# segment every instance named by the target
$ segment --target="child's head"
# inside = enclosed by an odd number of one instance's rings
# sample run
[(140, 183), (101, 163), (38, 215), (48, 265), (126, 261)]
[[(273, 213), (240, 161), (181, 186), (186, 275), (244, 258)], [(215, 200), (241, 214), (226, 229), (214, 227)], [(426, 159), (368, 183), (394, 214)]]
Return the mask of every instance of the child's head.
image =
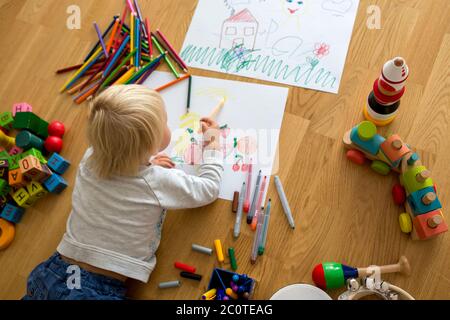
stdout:
[(167, 116), (164, 103), (159, 93), (140, 85), (119, 85), (112, 86), (100, 94), (91, 104), (88, 125), (88, 138), (93, 149), (93, 153), (90, 163), (97, 175), (102, 178), (106, 178), (116, 175), (132, 176), (138, 173), (140, 165), (147, 162), (151, 156), (166, 148), (170, 141), (170, 131), (167, 126)]

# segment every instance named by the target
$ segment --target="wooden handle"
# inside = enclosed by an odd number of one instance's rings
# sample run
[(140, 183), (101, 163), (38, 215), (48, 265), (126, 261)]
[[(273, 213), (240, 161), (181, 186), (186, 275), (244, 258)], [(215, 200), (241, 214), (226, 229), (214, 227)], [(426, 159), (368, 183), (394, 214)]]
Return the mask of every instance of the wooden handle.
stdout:
[[(405, 256), (401, 256), (399, 262), (396, 264), (387, 265), (378, 267), (380, 268), (380, 270), (381, 274), (396, 273), (398, 272), (407, 275), (409, 275), (411, 271), (409, 262)], [(370, 276), (374, 273), (368, 271), (368, 268), (357, 268), (358, 270), (359, 277), (365, 277)]]

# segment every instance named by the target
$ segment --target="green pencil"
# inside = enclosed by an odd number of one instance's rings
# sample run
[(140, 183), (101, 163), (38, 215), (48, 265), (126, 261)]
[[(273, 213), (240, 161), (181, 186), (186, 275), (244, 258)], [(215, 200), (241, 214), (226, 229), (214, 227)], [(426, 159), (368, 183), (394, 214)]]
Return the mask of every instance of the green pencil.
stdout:
[[(180, 76), (178, 72), (176, 70), (171, 62), (166, 55), (164, 58), (167, 64), (171, 70), (174, 74), (176, 78), (180, 78)], [(152, 40), (155, 45), (160, 53), (160, 54), (164, 53), (164, 51), (159, 43), (154, 36), (151, 36)]]
[(133, 51), (129, 53), (129, 54), (121, 63), (107, 78), (104, 83), (100, 86), (100, 90), (106, 87), (111, 81), (114, 77), (119, 71), (131, 58), (135, 53), (137, 49), (134, 49)]
[(187, 113), (189, 113), (190, 109), (191, 100), (192, 82), (192, 76), (189, 76), (188, 92), (187, 105)]

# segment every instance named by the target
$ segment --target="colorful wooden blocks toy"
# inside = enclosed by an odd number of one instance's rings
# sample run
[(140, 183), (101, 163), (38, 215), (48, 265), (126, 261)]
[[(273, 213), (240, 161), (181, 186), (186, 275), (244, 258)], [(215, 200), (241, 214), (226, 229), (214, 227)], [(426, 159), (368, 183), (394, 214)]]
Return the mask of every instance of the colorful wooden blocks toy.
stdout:
[(23, 102), (21, 103), (17, 103), (13, 105), (13, 109), (12, 114), (14, 118), (18, 112), (32, 112), (32, 107), (30, 104)]
[(12, 113), (13, 112), (5, 112), (0, 115), (0, 126), (6, 129), (6, 130), (10, 130), (13, 128), (14, 120)]
[(31, 181), (27, 186), (27, 191), (31, 198), (33, 202), (34, 201), (38, 200), (46, 196), (48, 192), (45, 190), (41, 183), (40, 183), (36, 181)]
[(47, 138), (48, 134), (48, 123), (40, 118), (32, 112), (20, 112), (15, 115), (14, 121), (13, 128), (23, 130), (27, 130), (37, 135), (42, 138)]
[(18, 155), (11, 155), (8, 160), (9, 168), (9, 170), (14, 170), (19, 169), (19, 161), (20, 161), (22, 157), (21, 154), (16, 154)]
[(61, 175), (64, 174), (69, 167), (70, 166), (70, 162), (65, 159), (57, 153), (53, 153), (51, 157), (48, 160), (48, 167), (55, 172)]
[(43, 184), (47, 191), (51, 193), (58, 194), (62, 192), (68, 185), (65, 179), (54, 172), (50, 177), (45, 180)]
[(39, 159), (31, 155), (26, 157), (19, 161), (19, 164), (21, 172), (24, 176), (30, 180), (40, 180), (44, 177), (48, 175), (47, 174), (41, 165)]
[(8, 174), (9, 168), (9, 164), (8, 160), (4, 159), (0, 159), (0, 178), (8, 181), (9, 177)]
[(20, 148), (16, 146), (14, 146), (14, 147), (10, 149), (8, 153), (10, 154), (8, 155), (15, 155), (19, 154), (23, 152), (23, 149)]
[(27, 149), (35, 148), (39, 150), (44, 150), (44, 141), (35, 135), (30, 132), (24, 130), (17, 134), (16, 139), (16, 146), (24, 150), (29, 150)]
[(424, 240), (447, 231), (448, 227), (440, 210), (442, 206), (437, 196), (431, 173), (421, 162), (419, 156), (397, 135), (392, 135), (380, 143), (377, 151), (378, 142), (383, 139), (374, 139), (377, 135), (375, 126), (364, 122), (345, 133), (343, 140), (345, 147), (349, 149), (347, 153), (347, 158), (358, 165), (363, 165), (366, 159), (372, 160), (371, 168), (380, 174), (387, 175), (391, 169), (399, 173), (400, 184), (396, 184), (391, 191), (396, 205), (404, 205), (406, 213), (400, 214), (399, 219), (400, 229), (405, 233), (411, 233), (413, 239)]
[(47, 161), (40, 150), (34, 148), (28, 149), (30, 150), (23, 152), (20, 156), (22, 157), (19, 159), (22, 159), (26, 157), (31, 155), (39, 159), (40, 163), (43, 164), (47, 164)]
[(8, 179), (10, 187), (19, 188), (24, 187), (26, 184), (26, 182), (24, 178), (20, 169), (15, 169), (13, 170), (9, 170), (9, 179)]
[(19, 189), (18, 189), (12, 196), (14, 200), (20, 207), (25, 208), (29, 208), (33, 203), (30, 198), (30, 196), (24, 187), (23, 187)]
[(25, 211), (23, 208), (17, 207), (13, 205), (8, 203), (9, 204), (6, 204), (2, 211), (0, 215), (0, 218), (16, 224), (20, 222)]
[(10, 188), (7, 180), (3, 179), (0, 179), (0, 196), (4, 196), (8, 194), (10, 190)]

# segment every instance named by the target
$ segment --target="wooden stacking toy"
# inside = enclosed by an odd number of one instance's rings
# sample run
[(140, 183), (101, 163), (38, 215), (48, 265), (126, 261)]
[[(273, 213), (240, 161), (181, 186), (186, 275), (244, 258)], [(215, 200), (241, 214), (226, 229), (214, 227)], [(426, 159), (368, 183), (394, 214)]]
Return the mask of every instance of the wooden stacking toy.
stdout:
[[(61, 176), (71, 164), (54, 150), (61, 151), (62, 141), (59, 148), (50, 148), (46, 146), (48, 139), (53, 137), (61, 140), (65, 130), (64, 125), (60, 122), (54, 122), (50, 125), (45, 121), (32, 112), (32, 106), (26, 103), (20, 103), (13, 106), (13, 112), (5, 112), (0, 115), (0, 224), (0, 250), (6, 249), (13, 241), (15, 234), (15, 225), (21, 221), (26, 209), (32, 206), (39, 200), (43, 198), (49, 193), (59, 194), (67, 187), (67, 183)], [(11, 136), (12, 130), (17, 131), (15, 137)]]
[(392, 190), (394, 201), (397, 205), (404, 205), (407, 213), (402, 213), (399, 217), (400, 229), (405, 233), (411, 233), (413, 239), (427, 240), (449, 230), (443, 216), (441, 204), (436, 193), (436, 189), (429, 170), (422, 164), (417, 154), (396, 134), (392, 135), (386, 139), (377, 133), (377, 127), (370, 121), (364, 121), (344, 134), (343, 142), (347, 150), (347, 158), (358, 165), (364, 164), (368, 158), (371, 162), (371, 169), (383, 175), (387, 175), (392, 170), (400, 174), (400, 184), (395, 185)]
[[(312, 276), (315, 285), (324, 290), (341, 288), (345, 286), (348, 279), (355, 278), (362, 278), (374, 275), (373, 274), (373, 268), (357, 268), (348, 266), (334, 262), (327, 262), (318, 265), (313, 269)], [(379, 268), (381, 274), (394, 273), (410, 274), (410, 266), (406, 257), (402, 256), (397, 264), (381, 266)]]
[(368, 102), (363, 111), (365, 118), (379, 126), (386, 126), (394, 120), (397, 114), (400, 104), (400, 100), (404, 94), (406, 89), (405, 85), (409, 74), (409, 69), (404, 59), (400, 57), (397, 57), (385, 63), (382, 70), (380, 77), (376, 79), (373, 85), (373, 89), (368, 98)]

